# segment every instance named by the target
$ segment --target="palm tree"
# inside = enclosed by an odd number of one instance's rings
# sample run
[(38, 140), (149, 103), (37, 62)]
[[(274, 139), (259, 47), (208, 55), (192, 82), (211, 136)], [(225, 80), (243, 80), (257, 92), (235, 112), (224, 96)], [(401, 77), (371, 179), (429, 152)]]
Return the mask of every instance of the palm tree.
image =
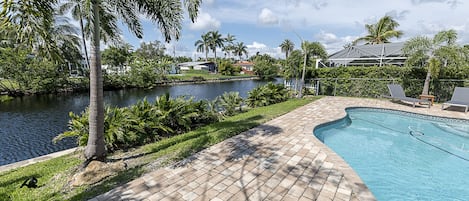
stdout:
[(285, 59), (287, 59), (290, 52), (293, 51), (294, 47), (294, 43), (290, 40), (289, 39), (285, 39), (279, 46), (281, 49), (281, 51), (285, 53)]
[(202, 39), (197, 40), (194, 45), (196, 46), (197, 50), (197, 52), (205, 52), (205, 61), (209, 60), (208, 59), (208, 55), (209, 47), (210, 34), (208, 33), (204, 33), (206, 34), (202, 34), (201, 37)]
[(441, 66), (441, 61), (446, 67), (448, 61), (444, 54), (445, 53), (452, 49), (455, 50), (455, 46), (457, 37), (456, 31), (452, 30), (445, 31), (441, 31), (434, 36), (433, 39), (423, 36), (419, 36), (409, 39), (404, 45), (402, 50), (404, 54), (408, 55), (407, 65), (414, 65), (419, 64), (422, 66), (427, 65), (427, 73), (424, 85), (422, 92), (422, 95), (428, 95), (430, 80), (432, 76), (436, 76), (439, 74), (439, 70)]
[(45, 1), (34, 0), (30, 1), (9, 2), (4, 4), (0, 17), (1, 22), (0, 27), (3, 43), (16, 48), (26, 48), (32, 52), (36, 56), (48, 59), (57, 63), (68, 61), (72, 61), (72, 56), (79, 51), (79, 43), (77, 43), (77, 33), (75, 28), (68, 21), (67, 17), (57, 15), (54, 9), (57, 5), (58, 1)]
[[(105, 0), (92, 0), (91, 3), (93, 32), (91, 51), (90, 86), (90, 115), (89, 120), (90, 128), (90, 132), (87, 145), (85, 151), (85, 156), (87, 160), (97, 159), (104, 160), (106, 153), (103, 135), (104, 131), (104, 113), (103, 90), (103, 84), (101, 68), (100, 40), (101, 32), (100, 18), (102, 2), (112, 2)], [(184, 12), (182, 8), (182, 2), (179, 0), (156, 0), (152, 1), (146, 0), (121, 0), (119, 1), (111, 1), (115, 3), (111, 8), (134, 33), (137, 37), (142, 38), (142, 27), (140, 23), (138, 14), (142, 14), (158, 24), (167, 43), (173, 39), (179, 40), (182, 21)], [(184, 3), (188, 11), (190, 19), (194, 21), (197, 16), (201, 0), (185, 0)]]
[(82, 4), (85, 3), (81, 0), (70, 0), (72, 1), (64, 2), (59, 9), (59, 14), (64, 14), (66, 11), (71, 10), (71, 14), (73, 18), (74, 19), (78, 21), (80, 25), (82, 43), (83, 51), (84, 49), (85, 60), (88, 67), (89, 69), (90, 64), (87, 46), (86, 44), (86, 40), (84, 28), (84, 19), (83, 19), (86, 12), (84, 12)]
[(214, 52), (215, 62), (216, 66), (217, 64), (217, 59), (216, 48), (218, 47), (222, 48), (224, 46), (223, 41), (224, 43), (224, 38), (222, 38), (222, 35), (217, 31), (213, 31), (209, 32), (209, 44), (208, 42), (209, 48)]
[(395, 30), (399, 25), (396, 21), (392, 19), (392, 17), (386, 15), (382, 18), (375, 24), (366, 24), (365, 26), (367, 30), (368, 34), (368, 35), (359, 38), (354, 41), (353, 40), (353, 45), (355, 45), (359, 42), (364, 41), (366, 45), (367, 44), (374, 44), (389, 43), (389, 39), (394, 37), (398, 38), (403, 35), (403, 31)]
[(236, 39), (234, 35), (228, 34), (227, 35), (225, 39), (224, 37), (224, 42), (228, 43), (224, 45), (223, 51), (225, 51), (225, 53), (231, 60), (231, 54), (230, 56), (232, 49), (233, 51), (234, 42)]
[(327, 57), (327, 54), (324, 47), (321, 43), (317, 42), (313, 42), (303, 41), (301, 46), (303, 51), (304, 57), (304, 61), (300, 85), (298, 97), (302, 97), (302, 94), (306, 70), (306, 64), (310, 57), (319, 58), (323, 58)]
[(243, 42), (239, 42), (234, 46), (233, 53), (237, 56), (239, 56), (239, 61), (241, 61), (241, 57), (243, 54), (247, 56), (248, 52), (247, 51), (247, 47)]

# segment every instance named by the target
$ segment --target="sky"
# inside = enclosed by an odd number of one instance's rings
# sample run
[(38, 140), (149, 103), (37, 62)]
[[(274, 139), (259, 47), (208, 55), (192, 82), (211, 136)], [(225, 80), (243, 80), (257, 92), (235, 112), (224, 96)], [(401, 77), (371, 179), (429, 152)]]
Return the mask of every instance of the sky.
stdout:
[[(401, 25), (396, 29), (403, 31), (404, 35), (400, 38), (394, 38), (390, 42), (401, 42), (416, 36), (427, 36), (432, 37), (439, 31), (453, 29), (458, 33), (458, 44), (469, 44), (469, 0), (463, 0), (204, 0), (197, 19), (194, 24), (187, 17), (184, 21), (180, 40), (166, 44), (167, 54), (179, 56), (187, 56), (193, 58), (204, 57), (204, 53), (197, 52), (194, 43), (201, 38), (201, 35), (209, 31), (218, 30), (224, 37), (228, 34), (235, 36), (237, 42), (243, 42), (248, 48), (248, 55), (251, 56), (257, 53), (270, 55), (277, 58), (285, 58), (278, 46), (286, 39), (290, 39), (295, 45), (295, 49), (299, 49), (302, 40), (322, 42), (329, 54), (338, 51), (358, 37), (366, 35), (365, 24), (374, 24), (385, 15), (389, 15)], [(165, 41), (157, 27), (150, 21), (142, 19), (144, 30), (144, 39), (138, 39), (131, 34), (126, 27), (122, 26), (122, 38), (136, 49), (141, 42), (148, 42), (156, 40)], [(218, 49), (217, 56), (223, 56), (222, 52)], [(208, 57), (213, 57), (212, 51)]]

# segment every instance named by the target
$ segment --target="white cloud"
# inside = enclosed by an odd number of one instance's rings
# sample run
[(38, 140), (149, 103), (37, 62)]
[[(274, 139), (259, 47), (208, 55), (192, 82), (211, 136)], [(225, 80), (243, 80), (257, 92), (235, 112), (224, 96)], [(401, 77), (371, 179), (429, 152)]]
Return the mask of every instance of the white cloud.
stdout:
[(270, 47), (262, 43), (260, 43), (255, 41), (251, 44), (246, 45), (248, 52), (249, 57), (255, 55), (256, 53), (263, 54), (267, 54), (273, 57), (278, 58), (284, 56), (284, 53), (282, 53), (280, 48), (278, 46), (273, 48)]
[(248, 47), (246, 48), (255, 49), (260, 49), (267, 48), (267, 46), (265, 44), (254, 41), (253, 44), (249, 45), (245, 45)]
[(327, 44), (335, 43), (341, 41), (335, 34), (331, 33), (326, 33), (325, 31), (321, 30), (320, 33), (316, 34), (315, 37), (317, 39), (322, 43)]
[(332, 53), (341, 50), (345, 45), (349, 44), (357, 38), (356, 36), (350, 36), (338, 37), (336, 34), (326, 32), (322, 30), (317, 34), (316, 34), (314, 38), (319, 42), (324, 45), (325, 48), (328, 53)]
[(277, 17), (271, 10), (267, 8), (263, 8), (261, 12), (258, 17), (258, 21), (262, 24), (269, 25), (278, 24), (279, 21)]
[(189, 28), (193, 30), (216, 30), (221, 27), (221, 22), (218, 20), (212, 17), (210, 14), (201, 12), (198, 16), (198, 17), (195, 23), (190, 24)]

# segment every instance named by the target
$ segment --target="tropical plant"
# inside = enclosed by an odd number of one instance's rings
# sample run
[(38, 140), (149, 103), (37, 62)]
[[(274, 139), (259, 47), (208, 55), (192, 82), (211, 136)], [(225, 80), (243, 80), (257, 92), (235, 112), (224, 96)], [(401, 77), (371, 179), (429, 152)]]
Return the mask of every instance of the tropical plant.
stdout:
[[(217, 63), (217, 58), (216, 49), (217, 47), (222, 48), (224, 45), (224, 43), (223, 43), (225, 39), (221, 37), (223, 36), (217, 31), (212, 31), (210, 32), (209, 33), (209, 41), (208, 45), (210, 49), (211, 49), (214, 54), (215, 62), (216, 65)], [(218, 72), (218, 69), (217, 70)]]
[(247, 47), (243, 42), (239, 42), (237, 43), (236, 43), (234, 47), (233, 52), (236, 56), (239, 56), (239, 61), (241, 61), (241, 56), (246, 55), (246, 57), (248, 53), (247, 51)]
[(59, 63), (66, 61), (66, 56), (68, 60), (73, 60), (70, 55), (79, 52), (79, 40), (76, 34), (75, 28), (68, 22), (66, 17), (58, 16), (54, 9), (57, 6), (58, 0), (44, 1), (37, 0), (25, 1), (13, 1), (4, 1), (0, 15), (0, 32), (2, 36), (2, 40), (3, 45), (9, 44), (10, 47), (25, 49), (29, 49), (31, 54), (37, 57), (50, 60)]
[(457, 51), (456, 43), (457, 35), (456, 31), (452, 30), (445, 31), (441, 31), (438, 33), (431, 39), (425, 36), (419, 36), (409, 39), (404, 45), (402, 49), (404, 54), (408, 55), (408, 58), (405, 64), (410, 66), (414, 65), (427, 66), (427, 73), (422, 92), (423, 95), (428, 95), (429, 88), (431, 77), (438, 77), (438, 73), (442, 63), (446, 66), (450, 62), (448, 59), (448, 55), (455, 55)]
[(111, 46), (105, 49), (102, 53), (102, 63), (107, 65), (113, 69), (117, 69), (113, 72), (119, 73), (117, 74), (124, 73), (125, 73), (125, 65), (128, 65), (131, 59), (131, 45), (129, 44), (123, 44), (119, 46)]
[(154, 104), (156, 113), (161, 118), (159, 120), (173, 130), (178, 134), (191, 129), (192, 121), (198, 114), (196, 110), (192, 107), (193, 99), (191, 98), (187, 100), (185, 97), (179, 97), (172, 99), (168, 93), (165, 94), (157, 97)]
[(236, 109), (239, 109), (239, 111), (242, 111), (242, 107), (243, 101), (242, 97), (239, 94), (239, 92), (224, 92), (222, 95), (217, 97), (216, 99), (217, 103), (223, 111), (223, 114), (229, 116), (231, 116), (235, 114), (236, 113)]
[[(278, 66), (273, 64), (273, 61), (265, 57), (256, 57), (254, 63), (254, 65), (253, 69), (255, 73), (259, 78), (263, 80), (267, 80), (274, 79), (278, 74), (279, 69)], [(271, 56), (266, 55), (269, 57)]]
[(78, 21), (80, 25), (81, 36), (82, 42), (81, 46), (82, 45), (87, 66), (88, 68), (90, 65), (88, 50), (86, 43), (85, 30), (84, 24), (85, 22), (84, 18), (87, 12), (85, 11), (86, 7), (85, 9), (82, 4), (85, 3), (83, 0), (69, 0), (71, 1), (66, 1), (60, 6), (59, 10), (59, 14), (64, 15), (65, 13), (66, 12), (71, 10), (71, 14), (73, 18), (73, 19)]
[(246, 100), (248, 106), (253, 107), (260, 107), (269, 105), (282, 102), (287, 100), (290, 95), (288, 91), (283, 85), (279, 84), (274, 84), (270, 82), (268, 84), (254, 88), (254, 89), (248, 92), (248, 97)]
[(310, 57), (317, 59), (328, 57), (324, 47), (321, 43), (317, 42), (313, 42), (303, 41), (302, 44), (302, 49), (304, 56), (304, 60), (302, 73), (300, 85), (299, 90), (298, 97), (302, 97), (302, 93), (304, 84), (306, 69), (307, 62), (310, 61)]
[(196, 46), (197, 53), (198, 52), (205, 52), (205, 61), (209, 60), (208, 59), (208, 54), (210, 46), (209, 47), (210, 33), (211, 32), (203, 34), (201, 36), (202, 39), (197, 40), (194, 45)]
[[(106, 153), (103, 136), (104, 132), (104, 113), (103, 86), (101, 68), (100, 50), (101, 32), (101, 14), (103, 2), (112, 2), (109, 0), (92, 0), (91, 5), (92, 17), (90, 21), (93, 25), (92, 32), (91, 60), (90, 75), (90, 116), (89, 120), (90, 124), (90, 134), (85, 152), (85, 157), (87, 161), (95, 159), (98, 160), (104, 160)], [(183, 3), (179, 0), (159, 0), (153, 1), (141, 0), (113, 1), (112, 13), (116, 13), (137, 37), (142, 38), (142, 27), (138, 18), (138, 14), (142, 14), (158, 24), (166, 42), (172, 39), (179, 39), (183, 15)], [(194, 21), (197, 16), (201, 0), (185, 0), (184, 5), (187, 9), (191, 20)]]
[(235, 68), (231, 63), (230, 61), (221, 61), (219, 67), (219, 73), (223, 75), (234, 75), (236, 69)]
[(141, 43), (139, 48), (134, 52), (135, 55), (142, 60), (146, 61), (154, 59), (159, 59), (164, 55), (166, 48), (164, 45), (164, 44), (157, 40), (147, 43), (143, 42)]
[(376, 24), (366, 24), (365, 27), (368, 33), (368, 35), (359, 38), (355, 40), (352, 44), (355, 45), (359, 42), (365, 41), (365, 44), (374, 44), (389, 43), (389, 39), (390, 39), (394, 37), (398, 38), (403, 35), (403, 32), (399, 30), (395, 30), (399, 25), (399, 23), (395, 21), (392, 17), (386, 15), (386, 16), (382, 17)]
[[(213, 102), (205, 101), (199, 101), (195, 102), (191, 99), (186, 99), (185, 97), (171, 98), (169, 94), (164, 95), (156, 98), (155, 102), (151, 103), (145, 99), (131, 106), (122, 108), (114, 107), (106, 107), (105, 111), (104, 128), (104, 135), (105, 147), (108, 152), (113, 152), (120, 149), (125, 149), (157, 141), (165, 137), (183, 133), (197, 127), (218, 121), (219, 117)], [(54, 138), (54, 143), (64, 138), (71, 137), (75, 137), (79, 146), (86, 146), (89, 138), (89, 110), (88, 108), (79, 115), (70, 112), (69, 130), (61, 134)]]
[(286, 39), (278, 46), (282, 49), (280, 50), (285, 53), (285, 59), (287, 59), (289, 55), (294, 49), (294, 44), (291, 40), (287, 39)]
[(227, 35), (224, 39), (224, 42), (227, 43), (223, 45), (223, 51), (225, 51), (225, 55), (227, 55), (231, 60), (231, 52), (233, 51), (234, 47), (234, 42), (236, 39), (234, 35), (228, 34)]
[(286, 80), (290, 80), (293, 78), (295, 79), (294, 90), (297, 91), (300, 76), (301, 72), (301, 68), (303, 61), (303, 55), (301, 51), (302, 50), (294, 50), (285, 61), (285, 64), (283, 70), (283, 75), (285, 79)]

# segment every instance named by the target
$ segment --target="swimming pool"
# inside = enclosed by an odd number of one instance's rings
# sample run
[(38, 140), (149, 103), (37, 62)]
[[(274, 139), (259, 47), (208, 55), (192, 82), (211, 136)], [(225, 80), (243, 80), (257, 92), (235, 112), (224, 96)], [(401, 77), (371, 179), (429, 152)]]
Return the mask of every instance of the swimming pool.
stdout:
[(469, 200), (469, 120), (452, 119), (436, 117), (385, 109), (363, 108), (348, 108), (346, 117), (340, 120), (319, 126), (313, 131), (316, 137), (342, 157), (358, 174), (378, 200)]

